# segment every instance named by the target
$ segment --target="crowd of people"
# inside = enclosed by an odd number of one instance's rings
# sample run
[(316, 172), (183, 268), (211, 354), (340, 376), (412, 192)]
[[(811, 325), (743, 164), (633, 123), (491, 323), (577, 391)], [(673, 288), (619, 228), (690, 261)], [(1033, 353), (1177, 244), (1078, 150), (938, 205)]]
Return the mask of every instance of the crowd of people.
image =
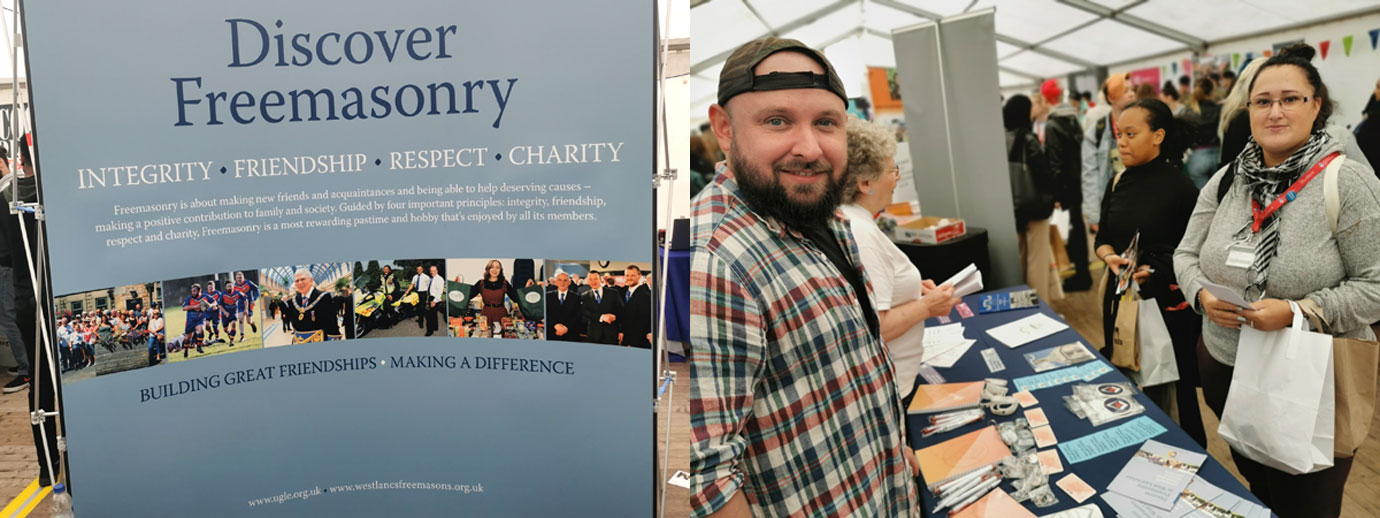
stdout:
[(149, 309), (111, 310), (99, 309), (82, 312), (64, 312), (59, 314), (56, 334), (58, 342), (59, 363), (62, 374), (94, 366), (96, 362), (96, 348), (100, 347), (111, 353), (145, 347), (149, 352), (149, 365), (160, 363), (166, 356), (162, 318), (160, 309)]
[[(826, 56), (794, 40), (766, 37), (738, 47), (724, 63), (709, 123), (692, 140), (692, 169), (704, 175), (692, 204), (691, 315), (691, 516), (920, 516), (917, 466), (904, 432), (905, 404), (918, 383), (925, 319), (950, 313), (954, 289), (925, 278), (872, 219), (890, 203), (899, 175), (894, 162), (896, 142), (888, 129), (847, 114), (848, 97)], [(1012, 186), (1027, 282), (1047, 297), (1099, 288), (1106, 343), (1110, 345), (1117, 311), (1115, 282), (1124, 270), (1165, 319), (1180, 379), (1144, 391), (1204, 448), (1207, 440), (1196, 392), (1201, 387), (1210, 410), (1222, 416), (1243, 325), (1267, 332), (1290, 326), (1297, 303), (1318, 308), (1313, 314), (1333, 337), (1376, 340), (1370, 324), (1380, 321), (1380, 227), (1380, 183), (1365, 154), (1380, 131), (1368, 118), (1380, 109), (1380, 83), (1366, 110), (1367, 122), (1353, 132), (1333, 118), (1334, 103), (1306, 44), (1293, 44), (1238, 71), (1179, 78), (1178, 84), (1136, 85), (1126, 73), (1106, 79), (1095, 102), (1086, 92), (1065, 95), (1055, 80), (1003, 101), (1007, 157), (1028, 181)], [(1333, 467), (1303, 475), (1289, 474), (1234, 450), (1231, 455), (1254, 495), (1281, 517), (1338, 516), (1354, 452), (1336, 452)], [(1050, 218), (1056, 207), (1072, 213), (1067, 252), (1076, 271), (1065, 281), (1051, 271)], [(1320, 182), (1308, 183), (1334, 160), (1341, 199), (1327, 199)], [(1203, 287), (1209, 282), (1240, 292), (1252, 304), (1243, 308), (1220, 300)], [(1091, 255), (1106, 267), (1098, 282)]]

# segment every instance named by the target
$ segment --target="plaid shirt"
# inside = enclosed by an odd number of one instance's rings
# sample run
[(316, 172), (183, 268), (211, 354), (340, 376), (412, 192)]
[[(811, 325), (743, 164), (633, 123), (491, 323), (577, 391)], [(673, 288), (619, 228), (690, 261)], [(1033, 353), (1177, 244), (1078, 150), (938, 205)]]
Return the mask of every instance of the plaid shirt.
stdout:
[[(720, 163), (717, 176), (693, 204), (690, 353), (692, 450), (691, 455), (691, 514), (700, 518), (718, 510), (742, 489), (755, 516), (849, 516), (900, 517), (919, 516), (917, 489), (911, 470), (903, 455), (904, 417), (890, 362), (879, 338), (871, 334), (853, 289), (823, 252), (780, 222), (749, 210), (730, 172)], [(838, 215), (828, 223), (852, 263), (862, 267), (846, 222)]]

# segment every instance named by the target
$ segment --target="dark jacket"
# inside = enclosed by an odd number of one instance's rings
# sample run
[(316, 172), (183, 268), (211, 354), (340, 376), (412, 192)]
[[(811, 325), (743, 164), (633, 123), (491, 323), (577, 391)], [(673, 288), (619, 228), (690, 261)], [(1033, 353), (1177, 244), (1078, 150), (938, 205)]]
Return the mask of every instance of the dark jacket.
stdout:
[(1031, 178), (1034, 191), (1028, 199), (1020, 191), (1024, 188), (1013, 181), (1012, 189), (1015, 206), (1017, 229), (1023, 233), (1028, 223), (1049, 218), (1053, 212), (1055, 180), (1037, 137), (1025, 127), (1007, 131), (1006, 142), (1008, 149), (1008, 162), (1014, 166), (1023, 162)]
[(1055, 200), (1063, 205), (1073, 205), (1081, 203), (1082, 198), (1081, 185), (1082, 166), (1081, 161), (1081, 150), (1083, 134), (1076, 109), (1067, 104), (1059, 104), (1051, 110), (1046, 123), (1043, 150), (1051, 171), (1054, 176)]
[(1219, 122), (1221, 107), (1217, 102), (1203, 101), (1199, 105), (1199, 112), (1197, 116), (1197, 132), (1194, 147), (1216, 147), (1220, 145), (1220, 140), (1218, 136)]
[[(580, 335), (584, 327), (581, 299), (582, 298), (576, 289), (572, 285), (566, 294), (564, 302), (561, 302), (558, 289), (546, 292), (546, 339), (551, 340), (568, 341), (577, 342), (581, 341)], [(556, 334), (555, 324), (563, 324), (567, 329), (567, 334), (560, 336)]]
[(652, 304), (650, 289), (646, 283), (640, 283), (633, 292), (629, 298), (624, 287), (624, 303), (622, 311), (617, 318), (620, 330), (623, 335), (622, 345), (644, 348), (650, 348), (650, 343), (647, 338), (647, 334), (651, 332), (652, 314), (651, 310)]
[(622, 291), (615, 287), (604, 285), (600, 301), (596, 301), (593, 288), (582, 295), (582, 311), (585, 317), (587, 340), (592, 343), (618, 344), (619, 321), (616, 317), (613, 324), (601, 322), (600, 317), (604, 314), (620, 315), (623, 306)]

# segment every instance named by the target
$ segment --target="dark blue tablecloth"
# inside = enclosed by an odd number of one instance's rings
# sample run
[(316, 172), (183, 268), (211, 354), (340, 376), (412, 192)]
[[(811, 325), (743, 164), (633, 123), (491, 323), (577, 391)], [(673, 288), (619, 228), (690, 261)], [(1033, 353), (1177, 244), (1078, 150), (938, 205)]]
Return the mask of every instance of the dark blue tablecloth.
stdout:
[[(688, 342), (689, 330), (689, 285), (690, 251), (669, 251), (667, 259), (667, 276), (666, 312), (664, 316), (666, 327), (667, 339), (671, 341)], [(664, 249), (658, 248), (656, 260), (660, 261)]]
[[(1063, 322), (1062, 318), (1042, 301), (1040, 307), (989, 314), (977, 314), (979, 294), (963, 299), (976, 315), (967, 319), (960, 318), (956, 309), (949, 317), (954, 323), (963, 323), (965, 338), (978, 340), (950, 369), (936, 369), (948, 382), (977, 381), (992, 377), (1010, 380), (1036, 374), (1023, 355), (1032, 352), (1077, 341), (1089, 345), (1071, 328), (1012, 349), (987, 335), (985, 330), (1040, 312)], [(1099, 493), (1084, 503), (1096, 502), (1108, 518), (1117, 515), (1101, 498), (1107, 487), (1138, 449), (1136, 445), (1073, 465), (1059, 452), (1065, 471), (1050, 477), (1050, 485), (1070, 473), (1075, 473)], [(1125, 418), (1094, 427), (1087, 421), (1076, 417), (1063, 405), (1062, 396), (1070, 395), (1076, 382), (1032, 391), (1048, 418), (1057, 440), (1061, 443), (1124, 423), (1135, 417)], [(1146, 408), (1145, 414), (1169, 430), (1153, 439), (1163, 443), (1200, 453), (1204, 451), (1161, 410), (1137, 390), (1134, 398)], [(985, 420), (952, 431), (921, 439), (924, 416), (909, 416), (908, 427), (912, 446), (919, 449), (977, 430), (990, 421), (1005, 422), (1021, 416), (1023, 412), (1019, 409), (1014, 415), (1005, 417), (995, 416), (989, 412)], [(1258, 500), (1218, 462), (1210, 456), (1197, 475), (1212, 484), (1258, 504)], [(1039, 516), (1081, 506), (1056, 486), (1052, 489), (1059, 500), (1059, 504), (1042, 510), (1027, 502), (1026, 507)], [(988, 348), (996, 350), (1006, 368), (996, 373), (989, 372), (980, 351)], [(1114, 382), (1129, 381), (1120, 372), (1114, 370), (1094, 382)], [(928, 492), (923, 490), (925, 510), (931, 510), (936, 502)], [(1000, 486), (1009, 493), (1014, 491), (1008, 479)], [(1023, 290), (1025, 286), (993, 291), (1004, 292)], [(926, 326), (942, 325), (936, 320), (930, 319)], [(1016, 392), (1015, 385), (1010, 383), (1011, 392)], [(1096, 361), (1106, 361), (1098, 354)]]

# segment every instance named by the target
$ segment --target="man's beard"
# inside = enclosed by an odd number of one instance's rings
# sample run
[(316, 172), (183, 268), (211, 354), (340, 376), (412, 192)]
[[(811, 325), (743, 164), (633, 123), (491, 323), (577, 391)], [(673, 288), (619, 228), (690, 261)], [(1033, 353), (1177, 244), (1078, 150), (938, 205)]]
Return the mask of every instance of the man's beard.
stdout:
[[(765, 172), (759, 170), (736, 156), (730, 156), (729, 161), (744, 199), (753, 210), (774, 218), (786, 226), (802, 229), (824, 226), (840, 204), (841, 194), (838, 181), (833, 174), (833, 167), (824, 159), (806, 163), (798, 162), (789, 162)], [(826, 176), (821, 185), (809, 186), (804, 185), (794, 187), (798, 193), (804, 193), (813, 188), (822, 188), (823, 192), (816, 201), (807, 203), (798, 202), (791, 199), (785, 187), (781, 182), (779, 169), (810, 170)]]

